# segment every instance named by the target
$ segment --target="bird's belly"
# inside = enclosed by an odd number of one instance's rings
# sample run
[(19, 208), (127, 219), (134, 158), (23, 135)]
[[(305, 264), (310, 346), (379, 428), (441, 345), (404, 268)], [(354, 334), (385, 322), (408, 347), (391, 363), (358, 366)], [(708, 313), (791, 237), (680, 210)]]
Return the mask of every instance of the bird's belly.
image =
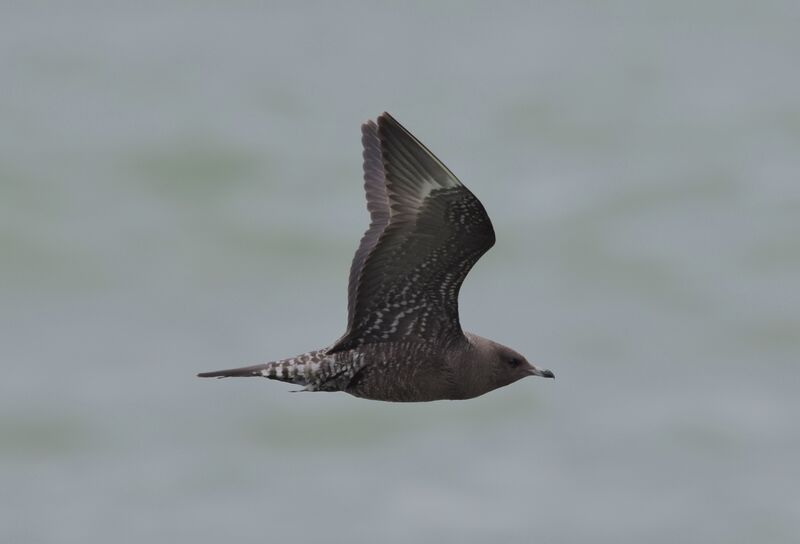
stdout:
[(417, 364), (406, 362), (395, 364), (388, 362), (381, 362), (367, 365), (358, 372), (350, 382), (345, 390), (348, 393), (361, 398), (394, 402), (422, 402), (449, 399), (453, 398), (451, 376), (442, 365), (434, 364), (427, 361)]

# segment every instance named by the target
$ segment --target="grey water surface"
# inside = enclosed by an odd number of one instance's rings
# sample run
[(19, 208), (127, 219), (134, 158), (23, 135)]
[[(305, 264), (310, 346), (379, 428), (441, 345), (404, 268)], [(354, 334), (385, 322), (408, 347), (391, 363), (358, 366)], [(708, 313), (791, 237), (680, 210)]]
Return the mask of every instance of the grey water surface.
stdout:
[[(794, 543), (800, 534), (800, 37), (797, 2), (679, 2), (408, 3), (398, 4), (211, 2), (106, 3), (6, 2), (0, 10), (0, 539), (1, 543), (290, 542)], [(349, 261), (368, 220), (361, 188), (359, 123), (388, 109), (438, 154), (483, 202), (495, 224), (499, 243), (478, 263), (461, 292), (463, 326), (513, 347), (558, 376), (556, 380), (527, 379), (473, 401), (404, 405), (369, 402), (338, 394), (288, 394), (293, 386), (264, 380), (198, 380), (195, 372), (259, 362), (323, 346), (344, 332)]]

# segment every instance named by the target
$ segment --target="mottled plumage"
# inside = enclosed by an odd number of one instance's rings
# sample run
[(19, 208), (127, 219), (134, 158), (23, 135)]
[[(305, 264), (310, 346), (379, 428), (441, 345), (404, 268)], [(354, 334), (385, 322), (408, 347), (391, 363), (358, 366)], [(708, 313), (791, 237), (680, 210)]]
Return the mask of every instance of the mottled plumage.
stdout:
[(260, 376), (301, 385), (307, 391), (344, 391), (362, 398), (391, 401), (422, 401), (472, 398), (530, 375), (554, 377), (550, 370), (541, 370), (527, 362), (523, 356), (507, 347), (461, 330), (458, 311), (458, 292), (471, 267), (496, 242), (493, 227), (480, 201), (433, 154), (386, 112), (362, 126), (364, 184), (371, 221), (351, 264), (348, 288), (348, 323), (346, 333), (331, 346), (291, 358), (242, 368), (204, 373), (200, 377)]

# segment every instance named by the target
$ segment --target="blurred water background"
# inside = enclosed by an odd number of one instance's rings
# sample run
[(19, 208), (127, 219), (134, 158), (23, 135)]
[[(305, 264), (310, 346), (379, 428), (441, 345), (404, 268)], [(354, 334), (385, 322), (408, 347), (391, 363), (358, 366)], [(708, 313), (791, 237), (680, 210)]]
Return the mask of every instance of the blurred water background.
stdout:
[[(800, 5), (795, 2), (671, 2), (411, 3), (407, 5), (172, 1), (153, 3), (4, 2), (0, 12), (0, 405), (0, 541), (8, 543), (307, 542), (790, 543), (800, 535), (800, 397), (800, 69)], [(361, 186), (360, 121), (389, 110), (429, 145), (482, 200), (494, 222), (499, 242), (476, 267), (461, 292), (464, 327), (510, 345), (558, 375), (556, 381), (528, 379), (473, 401), (402, 405), (368, 402), (340, 394), (287, 394), (293, 386), (264, 380), (197, 380), (193, 373), (291, 355), (327, 344), (344, 332), (348, 264), (367, 222)]]

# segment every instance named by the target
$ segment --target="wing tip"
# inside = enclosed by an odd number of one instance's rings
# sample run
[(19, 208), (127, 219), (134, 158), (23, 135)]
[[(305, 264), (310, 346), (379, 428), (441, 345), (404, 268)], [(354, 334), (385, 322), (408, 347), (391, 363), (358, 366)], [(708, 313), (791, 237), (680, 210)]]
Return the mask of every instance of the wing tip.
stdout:
[(374, 119), (371, 118), (364, 121), (361, 126), (362, 132), (375, 130), (388, 123), (394, 125), (401, 126), (399, 122), (387, 111), (383, 111)]
[(402, 127), (402, 126), (388, 111), (384, 111), (378, 115), (377, 120), (378, 126), (390, 125)]

